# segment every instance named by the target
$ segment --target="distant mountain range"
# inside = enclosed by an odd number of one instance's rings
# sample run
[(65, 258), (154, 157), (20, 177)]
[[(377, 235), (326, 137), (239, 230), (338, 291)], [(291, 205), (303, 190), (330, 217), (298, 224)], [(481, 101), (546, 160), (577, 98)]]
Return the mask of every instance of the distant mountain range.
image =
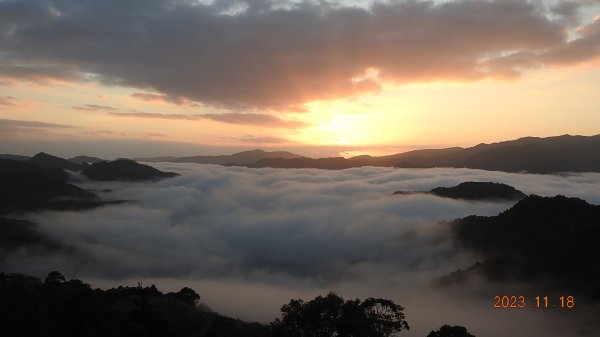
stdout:
[(575, 136), (566, 135), (562, 136), (544, 138), (528, 137), (515, 140), (489, 144), (481, 144), (468, 148), (452, 147), (454, 148), (418, 150), (397, 154), (377, 157), (367, 156), (361, 156), (345, 159), (341, 157), (312, 159), (313, 158), (293, 158), (289, 159), (275, 158), (264, 158), (246, 166), (256, 168), (266, 167), (281, 168), (309, 168), (330, 169), (334, 170), (365, 166), (380, 166), (406, 168), (425, 168), (442, 167), (465, 168), (512, 172), (548, 173), (563, 172), (600, 172), (600, 135), (592, 136)]
[(134, 160), (149, 162), (166, 162), (189, 163), (207, 164), (230, 165), (248, 165), (263, 159), (289, 159), (306, 158), (306, 157), (288, 152), (284, 151), (279, 151), (269, 152), (258, 149), (255, 150), (239, 152), (231, 155), (203, 156), (177, 157), (170, 156), (146, 158), (137, 158)]
[(95, 157), (83, 156), (74, 157), (68, 160), (41, 152), (32, 157), (12, 155), (0, 155), (0, 178), (6, 178), (8, 173), (13, 175), (19, 173), (31, 173), (30, 176), (47, 176), (48, 172), (52, 172), (55, 176), (60, 176), (61, 180), (66, 182), (69, 176), (64, 170), (76, 172), (80, 172), (89, 179), (105, 181), (110, 180), (135, 181), (154, 180), (177, 176), (178, 174), (170, 172), (164, 172), (147, 165), (140, 164), (128, 159), (119, 159), (112, 161), (106, 161)]
[(178, 176), (178, 173), (168, 172), (164, 172), (150, 166), (137, 163), (131, 160), (125, 159), (120, 159), (109, 162), (105, 161), (95, 163), (86, 168), (82, 173), (86, 177), (93, 180), (106, 181), (112, 180), (133, 181), (158, 180), (159, 179)]
[[(592, 136), (578, 136), (564, 135), (544, 138), (529, 137), (489, 144), (481, 144), (467, 148), (455, 147), (440, 149), (425, 149), (384, 156), (376, 156), (362, 155), (346, 159), (342, 157), (311, 158), (284, 151), (271, 152), (260, 150), (245, 151), (229, 155), (176, 157), (168, 156), (145, 158), (136, 158), (137, 161), (209, 164), (246, 166), (252, 168), (270, 167), (275, 168), (311, 168), (335, 170), (366, 166), (409, 168), (429, 168), (440, 167), (465, 168), (512, 172), (546, 173), (567, 172), (600, 172), (600, 135)], [(102, 159), (88, 156), (77, 156), (67, 160), (41, 153), (31, 157), (8, 154), (0, 154), (0, 159), (27, 161), (42, 167), (57, 167), (74, 171), (82, 171), (90, 164), (102, 162)]]
[(71, 161), (58, 157), (47, 154), (42, 151), (31, 158), (25, 161), (27, 162), (43, 168), (58, 168), (66, 170), (75, 171), (81, 171), (85, 169), (88, 165), (84, 163), (75, 163)]
[(71, 162), (80, 164), (82, 163), (91, 164), (99, 162), (106, 161), (106, 160), (99, 158), (90, 156), (80, 155), (67, 159), (67, 160)]

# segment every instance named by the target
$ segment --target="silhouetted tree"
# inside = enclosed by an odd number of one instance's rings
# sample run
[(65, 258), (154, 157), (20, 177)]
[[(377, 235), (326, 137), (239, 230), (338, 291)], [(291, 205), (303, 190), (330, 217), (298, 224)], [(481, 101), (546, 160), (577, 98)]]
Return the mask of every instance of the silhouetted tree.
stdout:
[(271, 325), (275, 336), (298, 337), (327, 337), (331, 336), (346, 337), (385, 337), (390, 336), (402, 330), (409, 328), (402, 310), (405, 309), (390, 300), (370, 298), (362, 302), (358, 300), (345, 301), (342, 297), (330, 292), (326, 297), (318, 296), (313, 300), (306, 302), (299, 300), (292, 300), (281, 308), (282, 318), (274, 321)]
[(436, 331), (433, 331), (429, 333), (427, 337), (475, 337), (475, 336), (469, 333), (465, 327), (459, 326), (453, 326), (445, 325), (441, 327)]
[(197, 294), (193, 289), (186, 287), (185, 287), (176, 293), (172, 293), (166, 294), (181, 301), (189, 305), (194, 306), (198, 303), (200, 299), (200, 295)]
[(44, 281), (45, 284), (52, 284), (61, 283), (66, 281), (65, 277), (58, 271), (50, 271)]

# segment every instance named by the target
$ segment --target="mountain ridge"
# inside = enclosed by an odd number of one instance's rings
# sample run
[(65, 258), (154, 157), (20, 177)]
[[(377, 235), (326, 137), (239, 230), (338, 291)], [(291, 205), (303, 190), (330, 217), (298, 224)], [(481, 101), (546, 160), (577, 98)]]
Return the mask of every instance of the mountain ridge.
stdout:
[(254, 168), (270, 167), (275, 168), (313, 168), (334, 170), (365, 166), (373, 166), (407, 168), (427, 168), (442, 167), (478, 169), (509, 172), (547, 173), (568, 172), (600, 172), (600, 135), (590, 136), (579, 136), (564, 135), (544, 138), (536, 137), (523, 137), (518, 139), (488, 144), (483, 143), (467, 148), (454, 147), (441, 149), (425, 149), (378, 157), (360, 156), (347, 159), (339, 157), (312, 159), (314, 158), (287, 159), (263, 159), (246, 166)]
[(119, 159), (112, 161), (103, 161), (92, 164), (83, 171), (82, 174), (91, 180), (102, 181), (153, 181), (178, 176), (179, 174), (171, 172), (164, 172), (150, 166), (137, 163), (134, 161), (127, 159)]
[[(266, 151), (259, 149), (239, 152), (229, 155), (204, 155), (180, 157), (172, 156), (165, 156), (141, 158), (132, 158), (137, 161), (212, 164), (230, 166), (243, 166), (253, 168), (310, 168), (336, 170), (367, 166), (406, 168), (432, 168), (441, 167), (478, 169), (495, 171), (537, 173), (546, 174), (562, 172), (600, 172), (600, 136), (565, 135), (544, 137), (535, 137), (529, 136), (516, 139), (491, 143), (481, 143), (471, 147), (452, 147), (437, 149), (422, 149), (381, 156), (361, 155), (348, 158), (338, 157), (313, 158), (286, 151)], [(81, 171), (90, 163), (101, 159), (85, 156), (78, 156), (68, 160), (48, 155), (42, 152), (31, 158), (23, 156), (4, 154), (0, 157), (27, 161), (43, 167), (53, 167), (76, 171)]]
[(144, 158), (135, 158), (135, 160), (149, 162), (166, 162), (189, 163), (207, 164), (230, 165), (243, 165), (250, 164), (264, 158), (280, 158), (284, 159), (301, 158), (306, 158), (306, 157), (285, 151), (274, 151), (270, 152), (259, 149), (239, 152), (229, 155), (201, 156), (203, 155), (194, 156), (180, 157), (168, 156)]

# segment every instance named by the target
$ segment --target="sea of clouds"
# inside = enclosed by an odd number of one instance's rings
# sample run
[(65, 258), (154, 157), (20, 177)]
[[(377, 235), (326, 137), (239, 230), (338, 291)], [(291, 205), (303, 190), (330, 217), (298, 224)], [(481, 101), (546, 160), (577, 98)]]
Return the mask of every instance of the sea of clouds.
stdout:
[(308, 169), (254, 169), (192, 164), (161, 163), (152, 165), (162, 170), (182, 173), (179, 177), (150, 183), (92, 182), (75, 175), (79, 186), (95, 190), (105, 199), (131, 200), (127, 203), (78, 212), (42, 212), (28, 215), (46, 235), (64, 244), (68, 249), (44, 253), (22, 250), (11, 255), (3, 263), (2, 270), (44, 276), (49, 270), (59, 270), (69, 277), (83, 279), (95, 286), (110, 287), (122, 284), (154, 283), (164, 292), (190, 285), (201, 294), (203, 302), (221, 313), (249, 320), (272, 321), (281, 306), (292, 298), (309, 299), (332, 290), (347, 298), (386, 297), (406, 306), (407, 318), (413, 329), (405, 336), (422, 336), (443, 324), (462, 324), (477, 336), (571, 336), (588, 331), (578, 320), (589, 312), (582, 309), (576, 325), (571, 324), (574, 318), (565, 313), (539, 312), (499, 312), (491, 309), (494, 295), (502, 295), (502, 289), (487, 289), (474, 295), (471, 289), (431, 287), (431, 281), (459, 268), (467, 268), (480, 258), (458, 248), (446, 221), (469, 215), (495, 215), (512, 206), (513, 202), (461, 201), (423, 194), (391, 195), (395, 190), (425, 191), (438, 186), (453, 186), (465, 181), (491, 181), (509, 184), (527, 194), (550, 196), (560, 194), (581, 198), (595, 204), (600, 203), (600, 174), (531, 175), (464, 169), (400, 169), (367, 167), (336, 171)]

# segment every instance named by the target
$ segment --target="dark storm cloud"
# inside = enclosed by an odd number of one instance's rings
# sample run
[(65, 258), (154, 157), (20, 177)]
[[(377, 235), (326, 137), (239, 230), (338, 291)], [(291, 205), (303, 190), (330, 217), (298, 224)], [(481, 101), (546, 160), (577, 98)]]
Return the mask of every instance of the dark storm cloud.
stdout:
[(284, 120), (272, 115), (252, 113), (232, 113), (210, 114), (198, 114), (194, 115), (178, 114), (168, 114), (141, 112), (136, 111), (128, 113), (120, 112), (111, 112), (110, 115), (120, 117), (131, 117), (153, 119), (191, 120), (195, 120), (208, 119), (227, 124), (246, 125), (251, 125), (272, 128), (299, 128), (307, 125), (306, 123), (293, 120)]
[[(599, 44), (596, 32), (584, 32), (572, 42), (564, 29), (577, 23), (581, 2), (559, 5), (549, 9), (532, 2), (509, 0), (482, 1), (462, 0), (439, 3), (431, 1), (407, 1), (377, 2), (367, 8), (336, 5), (326, 2), (283, 3), (274, 1), (214, 1), (209, 5), (187, 0), (114, 1), (74, 0), (11, 0), (0, 2), (0, 74), (4, 77), (44, 78), (49, 77), (86, 79), (156, 91), (161, 98), (176, 104), (187, 100), (229, 108), (255, 108), (294, 109), (296, 105), (310, 100), (339, 98), (378, 89), (381, 80), (398, 84), (419, 81), (452, 80), (464, 81), (518, 76), (522, 70), (559, 63), (573, 64), (597, 57)], [(143, 92), (135, 97), (146, 99), (152, 98)]]

